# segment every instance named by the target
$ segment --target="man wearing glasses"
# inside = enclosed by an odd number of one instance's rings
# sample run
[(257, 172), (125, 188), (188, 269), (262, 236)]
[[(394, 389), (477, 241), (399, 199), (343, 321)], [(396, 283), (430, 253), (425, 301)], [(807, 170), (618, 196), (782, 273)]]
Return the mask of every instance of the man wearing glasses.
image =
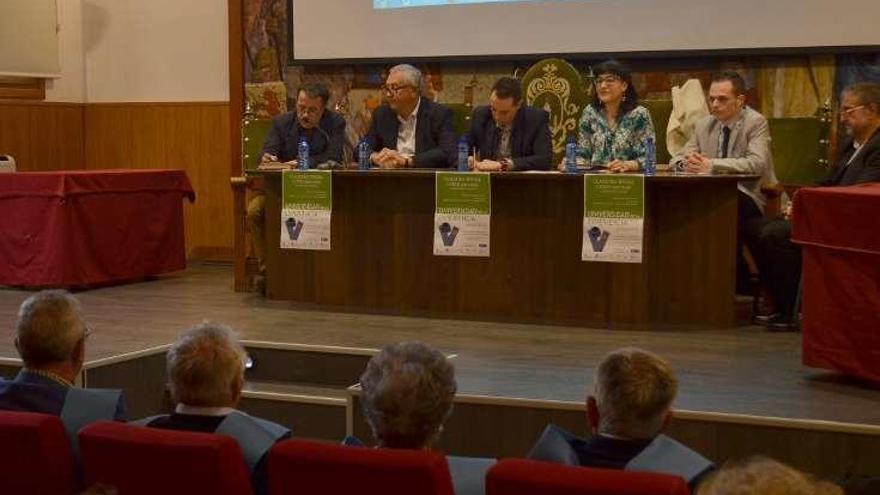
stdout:
[(447, 168), (453, 165), (455, 141), (452, 110), (421, 96), (422, 75), (418, 69), (408, 64), (402, 64), (391, 68), (382, 90), (387, 103), (374, 110), (370, 127), (365, 137), (372, 151), (370, 157), (372, 163), (381, 168)]
[(68, 432), (74, 434), (89, 422), (100, 420), (125, 420), (125, 406), (120, 390), (79, 389), (73, 385), (83, 368), (86, 338), (91, 333), (83, 319), (79, 302), (64, 290), (48, 290), (37, 293), (26, 299), (19, 308), (15, 339), (15, 346), (23, 361), (23, 368), (13, 380), (0, 379), (0, 410), (43, 413), (60, 416)]
[(737, 262), (737, 293), (748, 294), (749, 269), (742, 254), (742, 244), (747, 245), (751, 253), (757, 257), (759, 248), (758, 241), (766, 200), (760, 189), (762, 184), (777, 184), (771, 155), (769, 126), (763, 115), (745, 105), (745, 82), (737, 72), (727, 71), (713, 77), (708, 96), (710, 115), (697, 122), (689, 141), (670, 162), (678, 169), (697, 174), (758, 174), (758, 179), (739, 181), (738, 186)]
[[(298, 90), (294, 111), (275, 117), (263, 147), (260, 167), (268, 167), (282, 163), (293, 164), (297, 157), (299, 143), (304, 139), (309, 143), (309, 165), (312, 169), (324, 163), (333, 162), (342, 165), (346, 123), (342, 116), (325, 108), (329, 99), (329, 89), (322, 83), (306, 83)], [(256, 193), (247, 206), (247, 221), (260, 273), (254, 283), (258, 291), (262, 292), (264, 288), (265, 259), (266, 247), (264, 237), (265, 209), (265, 197), (259, 184), (254, 184), (250, 187)]]
[[(868, 182), (880, 182), (880, 83), (859, 83), (846, 88), (841, 94), (839, 118), (848, 135), (841, 143), (838, 159), (828, 176), (817, 185), (824, 186), (846, 186)], [(776, 306), (777, 313), (769, 317), (765, 324), (772, 330), (782, 331), (795, 329), (794, 315), (801, 268), (801, 254), (799, 246), (791, 242), (791, 211), (790, 204), (781, 217), (767, 223), (760, 232), (765, 262), (760, 268)]]

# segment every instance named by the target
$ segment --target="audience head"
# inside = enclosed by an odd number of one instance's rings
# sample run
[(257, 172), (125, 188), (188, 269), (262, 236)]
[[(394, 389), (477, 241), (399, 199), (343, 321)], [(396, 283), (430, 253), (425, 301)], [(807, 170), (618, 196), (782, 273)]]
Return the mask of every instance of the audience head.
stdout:
[(400, 115), (407, 116), (415, 107), (421, 94), (422, 80), (422, 73), (415, 67), (408, 64), (400, 64), (390, 68), (385, 84), (382, 89), (385, 97), (389, 105), (394, 111)]
[(51, 372), (67, 380), (73, 382), (81, 370), (84, 359), (85, 340), (89, 333), (88, 327), (84, 322), (79, 302), (68, 292), (61, 290), (45, 290), (28, 297), (20, 306), (17, 319), (15, 345), (26, 368)]
[(745, 104), (745, 95), (746, 89), (744, 80), (737, 72), (731, 71), (725, 71), (713, 76), (709, 91), (708, 101), (710, 111), (714, 117), (721, 121), (728, 121), (737, 116)]
[(296, 104), (296, 113), (298, 122), (303, 128), (308, 129), (316, 127), (320, 121), (329, 98), (329, 90), (323, 83), (307, 83), (300, 87), (297, 93)]
[(614, 106), (619, 104), (618, 118), (626, 114), (638, 105), (638, 95), (633, 84), (630, 70), (622, 64), (614, 60), (610, 60), (593, 67), (595, 89), (592, 102), (593, 107), (598, 109), (608, 105)]
[(521, 84), (518, 79), (511, 77), (502, 77), (496, 82), (492, 88), (489, 99), (489, 105), (493, 119), (497, 125), (505, 127), (511, 126), (522, 103), (522, 93)]
[(810, 476), (772, 459), (765, 457), (757, 456), (738, 462), (728, 462), (719, 470), (711, 475), (698, 486), (697, 495), (843, 495), (843, 490), (832, 483), (817, 480)]
[(593, 393), (587, 400), (587, 417), (594, 434), (600, 433), (631, 439), (647, 439), (655, 437), (664, 429), (671, 416), (671, 406), (677, 392), (677, 380), (670, 365), (657, 355), (637, 348), (625, 348), (613, 351), (604, 357), (595, 373)]
[(172, 345), (167, 354), (167, 371), (170, 382), (172, 396), (175, 402), (198, 407), (234, 407), (238, 403), (243, 385), (246, 354), (231, 328), (221, 324), (205, 322), (187, 331)]
[(840, 119), (847, 130), (857, 141), (864, 143), (880, 126), (880, 83), (856, 83), (845, 88), (841, 95), (840, 110)]
[(417, 449), (428, 448), (442, 429), (442, 425), (450, 414), (457, 387), (454, 375), (454, 369), (442, 353), (421, 343), (411, 342), (388, 345), (370, 360), (360, 379), (363, 393), (362, 398), (364, 414), (379, 445), (383, 447)]

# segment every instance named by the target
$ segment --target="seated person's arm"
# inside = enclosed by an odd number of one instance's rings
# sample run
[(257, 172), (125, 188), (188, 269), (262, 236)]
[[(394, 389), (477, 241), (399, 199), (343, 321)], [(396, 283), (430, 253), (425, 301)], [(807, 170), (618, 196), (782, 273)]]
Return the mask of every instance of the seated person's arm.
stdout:
[(441, 117), (432, 119), (428, 116), (429, 124), (437, 145), (433, 148), (416, 153), (412, 158), (412, 166), (422, 168), (448, 168), (452, 166), (455, 158), (455, 147), (456, 143), (455, 136), (453, 129), (453, 115), (451, 109), (441, 105), (442, 113)]
[(670, 160), (670, 164), (679, 169), (684, 169), (689, 161), (688, 158), (695, 153), (700, 153), (700, 148), (697, 139), (697, 131), (694, 129), (687, 142)]
[(342, 164), (343, 160), (343, 149), (345, 137), (345, 127), (346, 125), (344, 120), (338, 120), (334, 119), (332, 128), (326, 130), (328, 141), (327, 146), (323, 152), (313, 155), (310, 159), (316, 164), (320, 164), (331, 160), (336, 162)]
[[(635, 172), (643, 169), (647, 153), (646, 142), (649, 137), (657, 143), (652, 120), (648, 111), (642, 107), (638, 107), (633, 111), (634, 122), (631, 137), (631, 145), (635, 151), (635, 155), (634, 159), (628, 160), (614, 160), (606, 165), (611, 172)], [(655, 158), (656, 156), (656, 147), (655, 149)]]
[(261, 163), (279, 162), (279, 156), (282, 150), (284, 139), (284, 130), (279, 117), (275, 117), (273, 121), (264, 143), (261, 156)]
[(528, 170), (549, 170), (551, 167), (552, 153), (551, 136), (549, 126), (549, 117), (546, 111), (541, 111), (541, 119), (534, 135), (532, 147), (532, 154), (525, 156), (512, 158), (513, 167), (509, 170), (523, 171)]

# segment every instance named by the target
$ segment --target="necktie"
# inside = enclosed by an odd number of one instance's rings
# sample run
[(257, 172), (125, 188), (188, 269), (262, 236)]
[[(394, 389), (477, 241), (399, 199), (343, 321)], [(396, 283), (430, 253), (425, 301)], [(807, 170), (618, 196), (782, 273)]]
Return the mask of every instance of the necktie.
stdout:
[(722, 143), (721, 158), (727, 158), (728, 154), (730, 135), (730, 128), (726, 126), (722, 126)]

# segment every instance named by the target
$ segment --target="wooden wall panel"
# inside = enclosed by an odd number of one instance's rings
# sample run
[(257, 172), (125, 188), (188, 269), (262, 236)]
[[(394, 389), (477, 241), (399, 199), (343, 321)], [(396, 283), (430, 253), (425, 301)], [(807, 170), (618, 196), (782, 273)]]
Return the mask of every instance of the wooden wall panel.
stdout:
[(65, 170), (84, 168), (84, 125), (83, 121), (84, 109), (83, 104), (66, 103), (19, 102), (0, 101), (0, 153), (12, 155), (16, 159), (18, 171)]
[(184, 208), (188, 257), (212, 257), (231, 258), (233, 241), (232, 192), (229, 183), (229, 164), (231, 160), (229, 137), (229, 104), (224, 102), (188, 103), (133, 103), (89, 104), (85, 112), (85, 160), (88, 169), (117, 168), (178, 168), (186, 171), (196, 193), (196, 202)]

